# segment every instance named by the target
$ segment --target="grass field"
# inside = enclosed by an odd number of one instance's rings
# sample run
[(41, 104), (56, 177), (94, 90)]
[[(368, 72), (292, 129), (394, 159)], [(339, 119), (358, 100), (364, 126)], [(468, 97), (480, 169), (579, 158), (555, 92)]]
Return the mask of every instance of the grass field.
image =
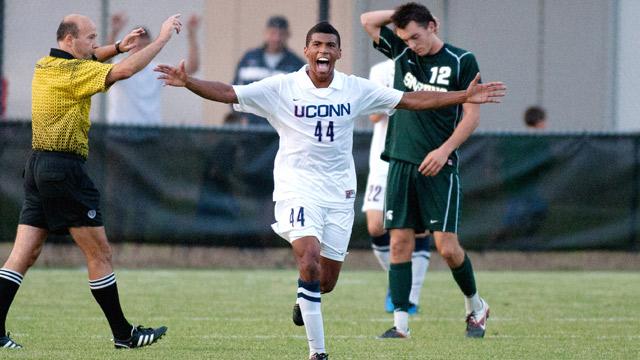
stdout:
[[(485, 339), (464, 339), (463, 299), (448, 272), (429, 272), (423, 293), (421, 313), (411, 319), (412, 338), (407, 340), (376, 340), (376, 336), (392, 325), (391, 316), (383, 312), (383, 298), (386, 288), (385, 274), (375, 271), (343, 271), (335, 292), (322, 296), (327, 346), (332, 359), (640, 359), (640, 274), (626, 272), (478, 272), (477, 277), (481, 292), (491, 305), (492, 313)], [(290, 270), (240, 271), (164, 270), (134, 271), (121, 270), (117, 273), (122, 302), (130, 321), (148, 326), (167, 325), (169, 332), (160, 342), (148, 348), (128, 351), (113, 350), (107, 323), (89, 291), (84, 270), (34, 269), (26, 278), (10, 312), (7, 325), (13, 336), (25, 349), (14, 351), (0, 349), (0, 359), (307, 359), (305, 329), (293, 325), (290, 319), (291, 307), (295, 299), (296, 273)]]

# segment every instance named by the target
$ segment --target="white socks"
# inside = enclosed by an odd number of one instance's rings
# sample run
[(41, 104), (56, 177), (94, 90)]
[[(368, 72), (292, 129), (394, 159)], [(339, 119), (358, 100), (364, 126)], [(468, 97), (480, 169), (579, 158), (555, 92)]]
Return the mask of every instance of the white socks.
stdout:
[(409, 300), (412, 304), (418, 305), (420, 300), (420, 294), (426, 277), (426, 273), (428, 269), (430, 256), (430, 251), (422, 250), (413, 252), (412, 257), (412, 285)]
[(470, 297), (465, 297), (465, 307), (466, 313), (467, 315), (475, 311), (476, 313), (481, 311), (483, 308), (483, 303), (477, 291), (475, 294)]
[(309, 345), (310, 355), (316, 353), (326, 353), (325, 347), (323, 321), (321, 310), (321, 298), (319, 281), (311, 282), (305, 282), (299, 279), (298, 296), (297, 303), (299, 304), (304, 323)]

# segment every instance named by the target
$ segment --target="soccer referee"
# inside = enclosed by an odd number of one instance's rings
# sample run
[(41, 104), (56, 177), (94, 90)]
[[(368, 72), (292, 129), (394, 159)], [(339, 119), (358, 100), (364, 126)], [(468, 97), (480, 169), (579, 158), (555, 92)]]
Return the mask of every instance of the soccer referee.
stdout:
[(50, 54), (36, 62), (32, 84), (32, 154), (25, 165), (24, 180), (25, 198), (21, 212), (14, 246), (8, 259), (0, 270), (0, 348), (22, 348), (9, 337), (5, 327), (7, 313), (25, 274), (38, 258), (48, 233), (70, 233), (86, 257), (91, 292), (103, 311), (111, 328), (116, 348), (134, 348), (152, 344), (166, 333), (167, 327), (147, 328), (131, 325), (124, 316), (120, 305), (116, 281), (111, 262), (111, 249), (107, 239), (99, 206), (99, 192), (86, 173), (85, 162), (88, 155), (88, 133), (90, 126), (89, 115), (92, 95), (105, 91), (117, 81), (128, 78), (145, 67), (160, 51), (171, 38), (174, 31), (179, 32), (181, 28), (180, 15), (171, 16), (162, 25), (159, 36), (149, 45), (115, 65), (101, 63), (112, 57), (135, 48), (135, 39), (143, 33), (143, 29), (135, 29), (116, 44), (97, 47), (96, 25), (86, 16), (74, 14), (64, 17), (57, 30), (58, 49), (51, 49)]

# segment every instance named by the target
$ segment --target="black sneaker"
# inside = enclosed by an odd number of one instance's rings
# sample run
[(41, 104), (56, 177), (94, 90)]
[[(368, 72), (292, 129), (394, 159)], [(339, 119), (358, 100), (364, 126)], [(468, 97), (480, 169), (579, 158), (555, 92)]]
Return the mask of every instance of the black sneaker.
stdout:
[(293, 323), (297, 326), (304, 326), (304, 322), (299, 304), (295, 303), (293, 307), (292, 319)]
[(327, 353), (315, 353), (309, 357), (309, 360), (328, 360), (329, 358)]
[(409, 332), (405, 333), (398, 331), (396, 327), (394, 326), (386, 331), (376, 338), (381, 339), (395, 339), (393, 338), (400, 339), (405, 339), (410, 337)]
[(0, 338), (0, 348), (17, 349), (22, 349), (23, 347), (19, 344), (15, 342), (9, 337), (9, 333), (6, 334), (8, 335), (1, 337)]
[(136, 348), (150, 345), (154, 343), (160, 339), (167, 331), (167, 327), (163, 326), (155, 329), (153, 328), (144, 328), (140, 325), (132, 329), (131, 338), (122, 340), (114, 339), (114, 345), (116, 349), (125, 349)]

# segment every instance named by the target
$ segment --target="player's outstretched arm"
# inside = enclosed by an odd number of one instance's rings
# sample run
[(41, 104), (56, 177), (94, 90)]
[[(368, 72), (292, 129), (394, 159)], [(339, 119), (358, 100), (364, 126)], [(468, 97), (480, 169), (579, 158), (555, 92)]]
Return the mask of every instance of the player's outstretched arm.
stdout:
[(105, 85), (109, 86), (119, 80), (122, 80), (130, 77), (134, 74), (141, 70), (150, 63), (153, 58), (155, 57), (171, 38), (174, 32), (179, 33), (182, 27), (180, 20), (180, 13), (170, 17), (163, 23), (158, 37), (152, 42), (144, 48), (129, 56), (119, 63), (115, 64), (107, 76)]
[(375, 11), (363, 13), (360, 18), (362, 26), (372, 40), (377, 44), (379, 41), (380, 29), (385, 26), (391, 22), (391, 18), (394, 13), (394, 10), (378, 10), (380, 11)]
[(218, 81), (207, 81), (198, 79), (188, 75), (185, 69), (185, 62), (183, 59), (177, 67), (161, 64), (153, 70), (162, 74), (157, 78), (163, 80), (165, 85), (177, 87), (184, 87), (203, 98), (218, 102), (227, 103), (238, 103), (237, 96), (232, 86)]
[(143, 28), (138, 28), (133, 30), (128, 34), (117, 44), (113, 43), (99, 48), (95, 50), (95, 55), (97, 60), (101, 62), (107, 61), (120, 53), (125, 53), (131, 50), (136, 47), (135, 40), (145, 32)]
[(501, 82), (492, 82), (484, 84), (479, 84), (480, 75), (479, 72), (465, 91), (441, 92), (423, 91), (405, 92), (396, 108), (400, 109), (417, 110), (423, 110), (435, 108), (445, 107), (458, 104), (467, 103), (481, 104), (488, 103), (499, 103), (506, 92), (506, 86)]

